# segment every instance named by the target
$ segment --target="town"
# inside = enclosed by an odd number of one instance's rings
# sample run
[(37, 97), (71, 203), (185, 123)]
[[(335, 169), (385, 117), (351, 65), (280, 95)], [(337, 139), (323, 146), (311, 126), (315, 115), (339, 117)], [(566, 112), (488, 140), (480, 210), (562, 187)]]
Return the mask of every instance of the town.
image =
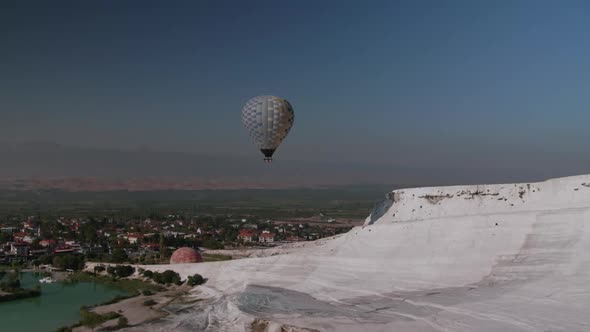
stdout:
[[(320, 214), (304, 221), (262, 219), (251, 215), (205, 215), (188, 217), (172, 214), (153, 219), (149, 218), (123, 220), (115, 218), (72, 218), (60, 217), (48, 220), (33, 216), (22, 219), (14, 217), (0, 223), (0, 263), (11, 265), (59, 265), (50, 267), (54, 269), (66, 268), (75, 270), (78, 266), (60, 266), (58, 256), (69, 255), (83, 256), (86, 261), (149, 264), (160, 264), (166, 262), (171, 252), (180, 247), (190, 247), (203, 250), (230, 249), (249, 247), (265, 248), (292, 242), (310, 241), (348, 231), (353, 226), (350, 222), (336, 220)], [(219, 255), (209, 257), (205, 254), (204, 259), (220, 259)]]
[[(35, 315), (46, 315), (53, 331), (90, 331), (102, 323), (118, 328), (141, 324), (168, 315), (162, 310), (171, 300), (182, 302), (191, 289), (210, 280), (211, 276), (196, 273), (182, 277), (175, 269), (175, 264), (227, 261), (249, 257), (250, 253), (292, 243), (303, 243), (344, 233), (363, 222), (363, 216), (372, 204), (368, 198), (346, 195), (338, 196), (326, 191), (289, 190), (272, 192), (146, 192), (72, 193), (61, 191), (17, 192), (0, 192), (0, 219), (0, 305), (18, 310), (13, 304), (39, 297), (47, 304), (43, 307), (34, 306)], [(54, 303), (69, 303), (58, 307), (63, 315), (78, 311), (77, 319), (57, 320), (47, 311), (47, 307), (55, 308)], [(39, 323), (31, 321), (24, 326), (19, 318), (19, 331), (39, 330)], [(76, 285), (66, 291), (60, 285)], [(312, 203), (301, 204), (304, 199)]]

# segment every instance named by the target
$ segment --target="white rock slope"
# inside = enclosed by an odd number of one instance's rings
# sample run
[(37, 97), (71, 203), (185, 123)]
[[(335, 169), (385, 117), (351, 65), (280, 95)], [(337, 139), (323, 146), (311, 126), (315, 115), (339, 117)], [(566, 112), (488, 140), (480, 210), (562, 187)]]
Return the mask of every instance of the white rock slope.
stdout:
[[(169, 321), (151, 326), (153, 330), (249, 331), (254, 317), (270, 321), (269, 331), (283, 326), (332, 331), (590, 331), (590, 176), (579, 176), (529, 184), (491, 185), (409, 189), (394, 191), (369, 216), (365, 225), (339, 237), (284, 251), (274, 250), (280, 255), (223, 262), (174, 266), (182, 275), (200, 273), (210, 280), (195, 290), (197, 296), (206, 296), (207, 300), (171, 317)], [(152, 269), (165, 269), (171, 266), (160, 266)]]

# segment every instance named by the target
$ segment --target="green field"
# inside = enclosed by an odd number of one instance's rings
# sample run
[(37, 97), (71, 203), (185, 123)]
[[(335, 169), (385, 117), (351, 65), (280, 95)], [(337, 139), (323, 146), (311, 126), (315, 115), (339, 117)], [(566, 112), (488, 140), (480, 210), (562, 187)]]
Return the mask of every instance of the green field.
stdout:
[(349, 186), (326, 189), (243, 190), (181, 190), (136, 192), (124, 191), (92, 192), (71, 192), (59, 190), (25, 191), (0, 191), (0, 221), (8, 220), (12, 217), (35, 215), (43, 217), (58, 216), (68, 217), (103, 216), (115, 216), (123, 218), (158, 216), (170, 214), (180, 214), (186, 216), (209, 214), (215, 215), (224, 214), (256, 215), (262, 218), (301, 218), (310, 217), (322, 212), (335, 218), (347, 218), (356, 219), (366, 217), (376, 201), (381, 200), (386, 192), (392, 190), (393, 186)]
[(202, 256), (204, 262), (209, 262), (222, 261), (231, 260), (232, 258), (231, 256), (225, 255), (215, 254), (211, 254), (204, 253)]

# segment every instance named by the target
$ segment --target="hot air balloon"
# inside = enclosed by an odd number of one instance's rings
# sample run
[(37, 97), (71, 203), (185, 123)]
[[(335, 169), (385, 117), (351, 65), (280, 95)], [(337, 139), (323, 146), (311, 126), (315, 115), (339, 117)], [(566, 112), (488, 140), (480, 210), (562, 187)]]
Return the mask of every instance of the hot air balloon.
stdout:
[(242, 120), (243, 124), (265, 157), (264, 162), (271, 162), (274, 153), (280, 144), (289, 132), (294, 122), (294, 112), (290, 103), (286, 100), (282, 98), (274, 96), (258, 96), (248, 100), (242, 110)]

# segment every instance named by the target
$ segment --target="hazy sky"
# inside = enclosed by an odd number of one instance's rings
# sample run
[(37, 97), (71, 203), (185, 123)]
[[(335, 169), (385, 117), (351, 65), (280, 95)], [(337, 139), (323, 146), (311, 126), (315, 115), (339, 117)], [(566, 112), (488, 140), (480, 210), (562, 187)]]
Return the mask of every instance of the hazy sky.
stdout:
[(557, 168), (573, 166), (590, 171), (590, 2), (580, 1), (160, 1), (0, 1), (0, 141), (42, 140), (81, 146), (129, 148), (144, 147), (166, 150), (235, 155), (259, 154), (240, 124), (240, 108), (252, 96), (269, 93), (287, 98), (296, 109), (295, 127), (275, 157), (284, 159), (348, 161), (407, 165)]

